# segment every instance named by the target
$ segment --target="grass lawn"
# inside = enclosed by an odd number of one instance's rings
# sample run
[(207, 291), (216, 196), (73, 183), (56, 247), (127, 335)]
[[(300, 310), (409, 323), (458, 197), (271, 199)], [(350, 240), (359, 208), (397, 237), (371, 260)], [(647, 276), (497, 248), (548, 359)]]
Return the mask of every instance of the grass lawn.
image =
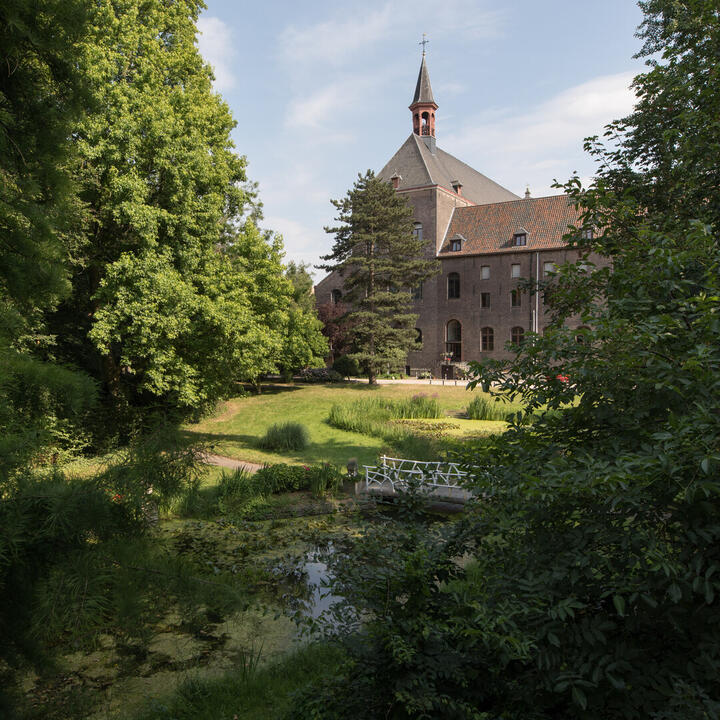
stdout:
[[(370, 385), (349, 383), (345, 384), (280, 385), (264, 386), (262, 394), (232, 399), (224, 403), (215, 416), (185, 427), (188, 434), (200, 438), (212, 446), (215, 453), (233, 458), (260, 463), (288, 462), (297, 464), (327, 461), (344, 466), (350, 458), (356, 458), (360, 464), (374, 464), (377, 456), (390, 449), (382, 439), (337, 429), (329, 425), (326, 420), (332, 405), (369, 397), (400, 399), (423, 393), (437, 399), (447, 416), (430, 422), (441, 424), (451, 423), (460, 427), (449, 429), (447, 433), (456, 436), (469, 436), (501, 431), (505, 426), (504, 422), (470, 420), (460, 417), (470, 401), (479, 391), (468, 392), (464, 386), (450, 386)], [(305, 425), (310, 435), (310, 444), (305, 450), (280, 454), (260, 449), (257, 444), (271, 424), (292, 421)]]

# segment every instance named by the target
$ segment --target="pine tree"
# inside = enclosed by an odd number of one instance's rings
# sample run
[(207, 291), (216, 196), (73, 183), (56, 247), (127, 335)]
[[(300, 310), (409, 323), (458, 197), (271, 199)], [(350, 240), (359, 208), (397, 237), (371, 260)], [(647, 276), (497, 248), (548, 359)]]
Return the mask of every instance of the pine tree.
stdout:
[(411, 290), (438, 271), (438, 263), (424, 258), (422, 241), (413, 234), (412, 211), (404, 198), (396, 194), (391, 186), (377, 178), (369, 169), (364, 176), (360, 175), (352, 188), (342, 200), (331, 200), (338, 212), (336, 219), (342, 225), (325, 229), (336, 236), (332, 252), (321, 259), (329, 262), (318, 267), (331, 271), (338, 271), (344, 279), (345, 299), (351, 306), (347, 319), (352, 324), (356, 351), (350, 355), (363, 366), (371, 384), (375, 384), (377, 374), (385, 368), (402, 364), (408, 352), (417, 347), (414, 328), (417, 317), (411, 311)]

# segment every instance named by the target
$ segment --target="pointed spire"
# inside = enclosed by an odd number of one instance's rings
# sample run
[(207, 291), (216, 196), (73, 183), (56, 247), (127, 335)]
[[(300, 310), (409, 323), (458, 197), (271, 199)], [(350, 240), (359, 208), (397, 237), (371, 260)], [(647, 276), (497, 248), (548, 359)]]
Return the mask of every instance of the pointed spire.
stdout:
[(425, 59), (425, 53), (423, 49), (423, 55), (412, 104), (420, 103), (435, 104), (432, 92), (429, 76)]
[(425, 46), (428, 41), (424, 33), (422, 42), (423, 52), (420, 69), (413, 100), (409, 108), (412, 114), (413, 133), (423, 137), (432, 145), (431, 149), (434, 153), (435, 123), (435, 112), (438, 106), (433, 97), (425, 56)]

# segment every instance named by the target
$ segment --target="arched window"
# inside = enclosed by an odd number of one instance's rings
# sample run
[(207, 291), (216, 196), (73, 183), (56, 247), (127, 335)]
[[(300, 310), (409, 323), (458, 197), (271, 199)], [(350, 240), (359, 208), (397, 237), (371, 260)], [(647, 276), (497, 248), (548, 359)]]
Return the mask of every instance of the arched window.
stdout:
[(415, 222), (414, 225), (413, 234), (418, 241), (422, 242), (423, 238), (423, 225), (419, 222)]
[(455, 320), (451, 320), (447, 323), (446, 330), (446, 355), (450, 357), (450, 362), (461, 362), (462, 327), (459, 321)]
[(481, 347), (482, 351), (494, 351), (494, 332), (493, 328), (489, 327), (483, 327), (481, 330)]
[(333, 289), (331, 292), (331, 299), (333, 304), (338, 304), (341, 302), (342, 298), (342, 292), (338, 289)]
[(591, 329), (587, 326), (581, 326), (577, 328), (578, 333), (575, 337), (576, 343), (583, 345), (587, 343), (585, 333)]
[(511, 340), (513, 344), (517, 345), (521, 345), (524, 341), (524, 335), (525, 331), (523, 327), (516, 326), (511, 328)]
[(421, 118), (422, 118), (422, 122), (421, 135), (425, 136), (430, 134), (429, 125), (429, 112), (423, 112)]
[(449, 273), (447, 281), (447, 298), (452, 299), (460, 298), (460, 277), (458, 273), (453, 272)]
[(422, 330), (419, 328), (415, 328), (416, 334), (415, 342), (420, 345), (422, 344), (423, 338)]

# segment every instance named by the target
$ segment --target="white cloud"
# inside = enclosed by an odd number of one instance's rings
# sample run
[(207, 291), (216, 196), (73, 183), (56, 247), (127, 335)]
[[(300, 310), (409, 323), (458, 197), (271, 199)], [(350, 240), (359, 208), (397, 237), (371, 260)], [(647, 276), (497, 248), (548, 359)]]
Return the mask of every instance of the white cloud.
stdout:
[(290, 102), (287, 110), (286, 125), (317, 129), (326, 125), (341, 109), (350, 105), (351, 94), (348, 90), (348, 83), (333, 83), (306, 96), (296, 98)]
[(578, 159), (583, 160), (582, 146), (583, 138), (591, 135), (602, 134), (603, 127), (614, 119), (627, 115), (632, 109), (635, 98), (630, 86), (634, 73), (628, 72), (599, 77), (559, 93), (549, 100), (534, 107), (509, 108), (500, 113), (494, 110), (491, 117), (485, 117), (474, 123), (467, 123), (443, 143), (451, 152), (502, 183), (502, 178), (513, 178), (514, 183), (529, 182), (534, 195), (556, 193), (550, 186), (554, 177), (564, 180), (576, 169), (588, 173), (588, 167), (578, 168)]
[(446, 35), (452, 33), (456, 41), (462, 38), (472, 40), (497, 36), (505, 23), (505, 11), (486, 10), (479, 6), (478, 0), (445, 0), (441, 4), (435, 0), (383, 0), (374, 10), (372, 1), (362, 5), (362, 10), (349, 15), (346, 7), (342, 7), (336, 18), (303, 27), (289, 26), (284, 29), (279, 38), (280, 57), (291, 67), (321, 62), (325, 65), (341, 66), (356, 54), (367, 54), (372, 45), (381, 40), (385, 42), (397, 38), (407, 42), (407, 36), (412, 27), (408, 19), (414, 19), (417, 25), (419, 20), (428, 31), (432, 43), (432, 35)]
[(235, 55), (235, 47), (230, 27), (217, 17), (200, 16), (197, 24), (199, 32), (197, 41), (199, 50), (207, 63), (212, 66), (215, 76), (214, 88), (219, 92), (230, 90), (235, 86), (235, 78), (232, 68), (232, 61)]
[(340, 64), (352, 53), (361, 48), (366, 49), (370, 43), (378, 39), (387, 32), (391, 19), (391, 4), (374, 12), (364, 13), (348, 18), (343, 13), (343, 19), (326, 21), (302, 28), (292, 26), (286, 27), (279, 38), (282, 57), (291, 65), (319, 61)]

